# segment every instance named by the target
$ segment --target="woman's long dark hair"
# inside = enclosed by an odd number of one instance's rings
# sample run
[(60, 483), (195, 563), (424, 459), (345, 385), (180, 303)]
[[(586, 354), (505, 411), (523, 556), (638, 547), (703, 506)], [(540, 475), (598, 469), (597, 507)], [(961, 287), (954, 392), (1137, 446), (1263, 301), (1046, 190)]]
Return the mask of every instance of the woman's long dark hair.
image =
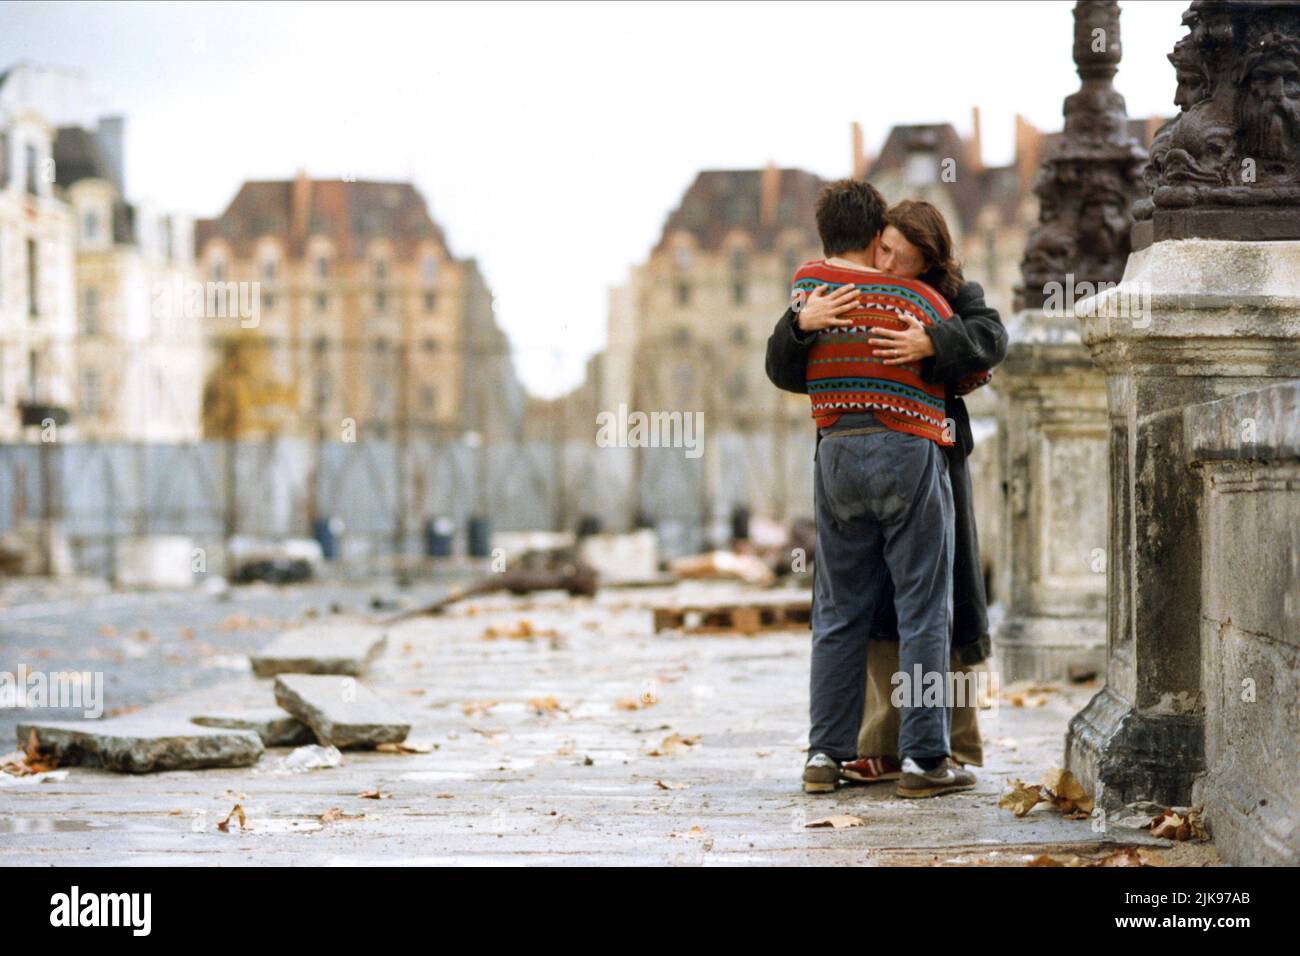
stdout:
[(954, 257), (952, 240), (944, 217), (933, 204), (924, 200), (901, 200), (887, 210), (886, 224), (894, 227), (923, 255), (926, 270), (919, 278), (935, 288), (950, 301), (954, 300), (964, 279), (960, 262)]

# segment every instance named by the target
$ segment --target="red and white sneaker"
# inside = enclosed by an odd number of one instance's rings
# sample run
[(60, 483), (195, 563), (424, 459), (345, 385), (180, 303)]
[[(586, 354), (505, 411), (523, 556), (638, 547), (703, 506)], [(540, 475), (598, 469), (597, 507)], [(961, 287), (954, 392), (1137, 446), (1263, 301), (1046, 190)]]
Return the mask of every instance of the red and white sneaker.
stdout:
[(901, 765), (897, 758), (886, 756), (869, 756), (841, 763), (841, 775), (844, 779), (859, 783), (870, 783), (897, 780), (901, 778)]

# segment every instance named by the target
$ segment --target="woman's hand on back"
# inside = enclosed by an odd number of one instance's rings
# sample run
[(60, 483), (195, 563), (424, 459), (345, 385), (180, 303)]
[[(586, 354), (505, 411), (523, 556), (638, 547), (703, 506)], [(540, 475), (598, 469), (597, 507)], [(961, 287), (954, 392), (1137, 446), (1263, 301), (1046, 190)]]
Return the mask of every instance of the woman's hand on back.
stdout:
[(847, 327), (853, 325), (853, 320), (841, 316), (858, 308), (858, 291), (855, 285), (849, 284), (842, 286), (833, 293), (827, 294), (827, 286), (823, 284), (815, 288), (795, 311), (798, 328), (803, 332), (813, 332), (832, 327)]

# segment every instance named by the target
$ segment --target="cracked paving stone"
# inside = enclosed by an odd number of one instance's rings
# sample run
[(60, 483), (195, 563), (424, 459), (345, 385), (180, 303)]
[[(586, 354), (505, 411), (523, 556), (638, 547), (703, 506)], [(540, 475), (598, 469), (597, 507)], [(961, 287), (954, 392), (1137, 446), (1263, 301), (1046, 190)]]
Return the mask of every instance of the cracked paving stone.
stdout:
[(264, 750), (262, 739), (251, 731), (199, 727), (187, 721), (130, 716), (88, 721), (22, 723), (17, 726), (19, 745), (25, 745), (34, 730), (40, 750), (51, 755), (63, 766), (82, 765), (129, 773), (146, 773), (155, 771), (249, 766), (257, 762)]
[(410, 732), (410, 725), (390, 708), (372, 691), (352, 678), (329, 675), (283, 674), (276, 678), (274, 688), (277, 703), (312, 729), (320, 744), (332, 744), (341, 749), (373, 747), (381, 743), (402, 742)]
[(287, 631), (249, 658), (257, 677), (271, 677), (286, 673), (323, 674), (361, 676), (373, 660), (381, 654), (386, 645), (386, 632), (381, 628), (362, 625), (315, 625)]

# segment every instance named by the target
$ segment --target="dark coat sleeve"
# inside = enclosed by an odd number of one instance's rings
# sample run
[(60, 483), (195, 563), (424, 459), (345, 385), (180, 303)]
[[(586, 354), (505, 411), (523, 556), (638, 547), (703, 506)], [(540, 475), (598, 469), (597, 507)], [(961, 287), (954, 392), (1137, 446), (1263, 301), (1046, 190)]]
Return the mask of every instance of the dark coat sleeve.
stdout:
[(985, 304), (984, 291), (978, 282), (969, 281), (963, 283), (951, 304), (955, 315), (949, 321), (926, 328), (935, 350), (935, 355), (922, 360), (922, 377), (930, 382), (954, 381), (968, 375), (989, 371), (1006, 357), (1007, 335), (997, 310)]
[(788, 308), (776, 325), (767, 343), (766, 356), (766, 373), (770, 381), (780, 389), (797, 393), (807, 393), (806, 376), (807, 357), (814, 340), (813, 335), (798, 332), (794, 310)]

